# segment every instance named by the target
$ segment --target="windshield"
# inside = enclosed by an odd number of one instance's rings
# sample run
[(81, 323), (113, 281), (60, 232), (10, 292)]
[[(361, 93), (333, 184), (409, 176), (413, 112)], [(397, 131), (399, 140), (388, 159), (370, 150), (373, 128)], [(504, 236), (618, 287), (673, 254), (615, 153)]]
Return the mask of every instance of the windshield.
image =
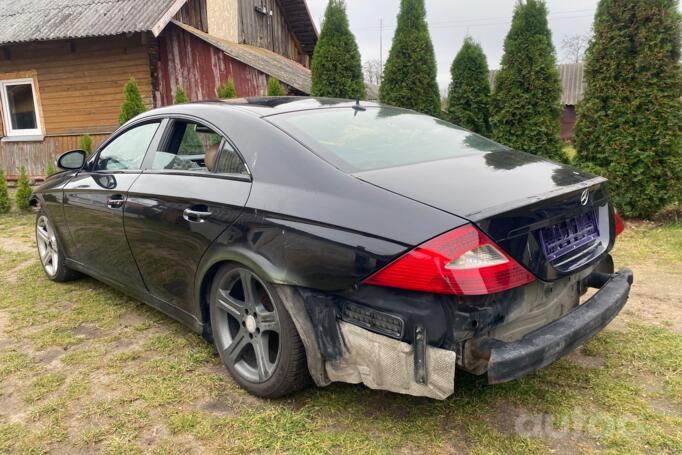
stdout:
[(272, 116), (269, 120), (297, 139), (321, 157), (346, 172), (357, 172), (451, 158), (477, 153), (508, 150), (506, 147), (444, 121), (398, 108), (368, 108), (364, 111), (350, 108), (340, 108), (303, 111)]

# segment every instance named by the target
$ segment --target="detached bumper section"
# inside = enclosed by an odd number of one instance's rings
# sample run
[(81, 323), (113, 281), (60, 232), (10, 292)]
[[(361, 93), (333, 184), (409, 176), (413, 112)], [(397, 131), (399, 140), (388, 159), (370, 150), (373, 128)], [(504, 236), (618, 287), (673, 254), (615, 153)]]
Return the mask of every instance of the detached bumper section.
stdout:
[(489, 352), (488, 379), (490, 384), (504, 383), (521, 377), (548, 365), (571, 352), (598, 333), (615, 318), (627, 301), (633, 280), (633, 273), (628, 269), (623, 269), (614, 274), (593, 273), (587, 280), (587, 286), (600, 289), (593, 297), (563, 317), (533, 332), (514, 342), (504, 342), (497, 340), (489, 340), (480, 347)]

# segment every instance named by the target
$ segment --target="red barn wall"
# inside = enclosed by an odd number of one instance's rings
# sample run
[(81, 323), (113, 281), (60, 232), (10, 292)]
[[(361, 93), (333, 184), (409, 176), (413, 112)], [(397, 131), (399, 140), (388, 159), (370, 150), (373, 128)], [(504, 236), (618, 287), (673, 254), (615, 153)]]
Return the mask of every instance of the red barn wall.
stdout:
[(173, 25), (169, 25), (159, 38), (158, 83), (157, 105), (167, 105), (172, 104), (174, 94), (179, 86), (183, 87), (189, 99), (193, 101), (216, 99), (215, 88), (232, 76), (239, 97), (266, 95), (267, 91), (267, 75), (241, 62), (230, 57), (217, 48)]
[(573, 138), (573, 133), (575, 125), (577, 118), (576, 110), (575, 106), (564, 106), (564, 110), (561, 116), (561, 136), (564, 142), (571, 143)]

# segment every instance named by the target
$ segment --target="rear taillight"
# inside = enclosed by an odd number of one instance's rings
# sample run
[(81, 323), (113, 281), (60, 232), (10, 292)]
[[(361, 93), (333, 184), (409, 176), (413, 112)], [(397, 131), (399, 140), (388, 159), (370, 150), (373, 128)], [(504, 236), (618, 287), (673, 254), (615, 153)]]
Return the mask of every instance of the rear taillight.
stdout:
[(618, 212), (614, 212), (615, 232), (616, 236), (618, 236), (623, 232), (625, 228), (625, 224), (622, 218), (619, 214)]
[(486, 236), (472, 225), (466, 225), (441, 235), (415, 248), (366, 279), (364, 284), (392, 287), (433, 293), (467, 295), (482, 295), (500, 292), (526, 284), (534, 280), (534, 276), (498, 247)]

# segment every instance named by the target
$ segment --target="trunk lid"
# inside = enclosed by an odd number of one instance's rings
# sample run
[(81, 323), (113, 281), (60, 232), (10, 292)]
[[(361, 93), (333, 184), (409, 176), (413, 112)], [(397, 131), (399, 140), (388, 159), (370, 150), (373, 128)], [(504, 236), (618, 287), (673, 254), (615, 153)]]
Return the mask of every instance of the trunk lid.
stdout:
[(609, 204), (606, 180), (568, 166), (548, 161), (527, 153), (506, 150), (466, 155), (455, 158), (354, 173), (357, 178), (382, 188), (467, 219), (475, 224), (516, 260), (525, 266), (540, 279), (550, 281), (577, 272), (597, 262), (612, 246), (615, 235), (613, 231), (613, 214)]

